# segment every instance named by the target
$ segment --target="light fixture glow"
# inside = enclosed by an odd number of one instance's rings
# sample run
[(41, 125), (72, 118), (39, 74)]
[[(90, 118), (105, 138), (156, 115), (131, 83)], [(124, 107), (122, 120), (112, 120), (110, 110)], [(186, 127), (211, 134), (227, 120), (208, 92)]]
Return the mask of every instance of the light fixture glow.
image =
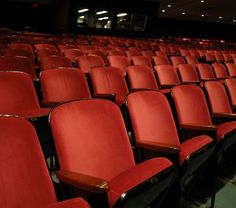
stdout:
[(201, 13), (201, 17), (204, 17), (206, 15), (202, 14)]
[(201, 0), (201, 3), (204, 3), (204, 0)]
[(129, 15), (126, 13), (120, 13), (116, 15), (118, 16), (116, 17), (121, 17)]
[(168, 4), (167, 7), (170, 8), (171, 6), (171, 4)]
[(219, 19), (222, 19), (222, 16), (219, 16)]
[(233, 21), (235, 24), (236, 20), (236, 19), (234, 19)]
[(97, 15), (106, 14), (108, 12), (104, 10), (102, 11), (96, 12)]
[(79, 12), (77, 13), (83, 13), (89, 11), (89, 9), (85, 8), (77, 11)]
[(84, 16), (79, 16), (80, 19), (84, 19), (86, 17)]
[(162, 11), (163, 13), (167, 11), (163, 9)]
[(106, 20), (110, 18), (108, 17), (100, 17), (102, 18), (98, 18), (98, 20)]
[(185, 15), (187, 13), (183, 12), (182, 11), (182, 15)]

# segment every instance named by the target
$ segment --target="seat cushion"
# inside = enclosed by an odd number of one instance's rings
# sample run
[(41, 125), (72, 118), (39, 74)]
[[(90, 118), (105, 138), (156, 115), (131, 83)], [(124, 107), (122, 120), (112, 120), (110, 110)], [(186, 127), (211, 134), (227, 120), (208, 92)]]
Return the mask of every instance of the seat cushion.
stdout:
[(143, 162), (127, 170), (114, 178), (109, 182), (110, 188), (108, 195), (109, 207), (113, 207), (116, 202), (121, 196), (124, 193), (145, 181), (150, 178), (163, 171), (172, 165), (172, 164), (168, 159), (160, 157), (161, 158), (154, 158)]
[(25, 118), (35, 118), (40, 117), (47, 116), (50, 110), (50, 108), (40, 108), (39, 109), (35, 109), (25, 110), (18, 113), (20, 114), (17, 114)]
[(182, 165), (184, 161), (188, 159), (190, 155), (204, 147), (212, 142), (213, 140), (212, 138), (206, 135), (201, 135), (187, 140), (181, 144), (181, 149), (179, 157), (180, 163), (180, 165)]
[(231, 122), (226, 122), (219, 125), (217, 129), (217, 140), (218, 140), (222, 139), (225, 135), (235, 129), (236, 129), (236, 121), (229, 121)]
[(76, 198), (72, 199), (60, 202), (47, 206), (47, 208), (88, 208), (90, 207), (86, 201), (84, 199), (80, 198)]

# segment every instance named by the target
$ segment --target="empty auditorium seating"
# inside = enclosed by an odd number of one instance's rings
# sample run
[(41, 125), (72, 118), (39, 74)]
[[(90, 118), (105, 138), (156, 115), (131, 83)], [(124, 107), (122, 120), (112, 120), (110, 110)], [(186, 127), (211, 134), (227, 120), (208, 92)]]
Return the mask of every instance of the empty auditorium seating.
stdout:
[(17, 115), (22, 116), (26, 118), (35, 118), (44, 116), (48, 116), (49, 108), (41, 108), (39, 104), (31, 77), (27, 74), (22, 72), (16, 72), (4, 71), (0, 73), (0, 93), (2, 97), (0, 101), (0, 114), (4, 114)]
[(41, 85), (42, 89), (43, 99), (42, 104), (51, 106), (60, 103), (69, 101), (74, 100), (82, 99), (91, 97), (89, 89), (86, 78), (83, 72), (79, 70), (73, 69), (60, 69), (56, 70), (48, 70), (42, 71), (40, 77)]
[(212, 65), (215, 75), (217, 79), (224, 79), (228, 77), (227, 71), (225, 67), (222, 63), (213, 63)]
[(152, 65), (151, 60), (144, 56), (132, 56), (131, 60), (134, 66), (135, 65), (140, 65), (145, 66), (152, 67)]
[(3, 71), (21, 71), (26, 73), (30, 75), (33, 80), (35, 80), (37, 79), (35, 69), (35, 65), (33, 60), (27, 57), (23, 57), (19, 56), (15, 57), (9, 57), (1, 56), (0, 59), (0, 70)]
[(236, 77), (236, 64), (232, 63), (228, 63), (224, 64), (226, 65), (228, 72), (229, 76), (232, 77)]
[(127, 73), (130, 87), (130, 90), (133, 91), (141, 90), (146, 89), (150, 89), (157, 90), (158, 88), (157, 82), (156, 82), (154, 74), (152, 68), (151, 68), (147, 66), (129, 66), (128, 69)]
[(235, 110), (236, 106), (236, 79), (234, 78), (230, 78), (232, 79), (225, 79), (225, 84), (229, 97), (232, 108)]
[(176, 68), (177, 68), (179, 64), (184, 64), (185, 62), (184, 58), (179, 56), (171, 56), (170, 58), (172, 65)]
[(108, 56), (109, 65), (113, 67), (114, 67), (120, 68), (123, 72), (125, 75), (127, 71), (127, 68), (130, 64), (130, 62), (128, 58), (124, 56)]
[(179, 189), (181, 189), (181, 195), (186, 195), (189, 190), (187, 187), (191, 181), (199, 175), (199, 171), (212, 155), (214, 148), (214, 143), (211, 137), (204, 135), (186, 139), (183, 138), (179, 139), (172, 112), (166, 97), (162, 93), (155, 91), (140, 91), (129, 94), (127, 100), (127, 105), (133, 129), (136, 147), (147, 151), (143, 154), (148, 158), (148, 150), (151, 150), (160, 155), (168, 153), (172, 158), (177, 157), (176, 163), (180, 166), (180, 184)]
[(154, 56), (154, 53), (150, 50), (143, 50), (145, 51), (141, 51), (142, 55), (146, 57), (151, 61), (153, 56)]
[(8, 56), (12, 57), (13, 55), (13, 57), (18, 56), (24, 56), (29, 58), (34, 59), (34, 53), (33, 55), (32, 51), (29, 51), (17, 48), (14, 49), (8, 48), (7, 47), (4, 51), (4, 56)]
[(40, 147), (37, 136), (37, 135), (31, 123), (20, 117), (0, 116), (0, 141), (1, 145), (0, 160), (1, 160), (0, 164), (1, 172), (0, 181), (2, 188), (0, 198), (0, 206), (6, 208), (15, 208), (19, 207), (32, 208), (32, 207), (37, 208), (89, 208), (89, 205), (82, 198), (76, 198), (61, 202), (57, 202), (56, 194), (44, 159)]
[(114, 67), (97, 67), (92, 69), (90, 75), (94, 93), (94, 96), (102, 98), (102, 97), (107, 98), (114, 100), (117, 104), (121, 106), (124, 102), (125, 98), (129, 91), (128, 90), (122, 70), (118, 68)]
[(179, 64), (178, 67), (178, 71), (181, 82), (185, 84), (188, 83), (199, 83), (199, 80), (198, 75), (196, 71), (194, 66), (191, 64)]
[[(130, 143), (119, 108), (111, 101), (99, 99), (93, 100), (85, 100), (72, 102), (60, 105), (53, 110), (50, 115), (50, 123), (60, 166), (58, 173), (59, 181), (70, 184), (81, 190), (94, 193), (102, 193), (106, 194), (109, 207), (124, 207), (131, 208), (139, 205), (139, 207), (147, 207), (149, 203), (153, 201), (170, 187), (175, 174), (172, 163), (168, 159), (161, 157), (148, 160), (137, 165), (135, 163)], [(159, 201), (155, 201), (156, 207)], [(95, 207), (101, 207), (98, 203)]]
[(91, 73), (89, 72), (93, 69), (91, 68), (97, 67), (101, 67), (105, 66), (105, 64), (103, 60), (100, 56), (79, 56), (77, 59), (77, 64), (79, 69), (81, 70), (85, 73)]
[(216, 78), (215, 76), (212, 68), (211, 65), (204, 63), (200, 63), (196, 65), (200, 80), (202, 81), (215, 80)]
[(172, 65), (158, 65), (160, 66), (155, 66), (155, 70), (156, 72), (159, 85), (162, 88), (170, 88), (176, 85), (179, 85), (180, 83), (180, 79), (179, 81), (178, 75), (176, 71)]
[(176, 109), (180, 128), (181, 129), (185, 130), (206, 131), (214, 133), (214, 137), (217, 141), (217, 158), (218, 164), (222, 165), (222, 161), (224, 161), (224, 152), (231, 147), (236, 141), (236, 134), (234, 130), (236, 129), (235, 121), (225, 122), (217, 126), (213, 124), (211, 118), (206, 99), (203, 90), (199, 87), (195, 85), (183, 85), (179, 86), (175, 86), (172, 90), (172, 94)]
[(155, 66), (162, 65), (166, 65), (170, 64), (170, 63), (167, 57), (165, 56), (154, 56), (153, 58), (154, 64)]
[(71, 62), (75, 64), (76, 62), (77, 57), (79, 56), (83, 56), (84, 54), (81, 50), (77, 49), (73, 49), (75, 48), (71, 49), (65, 49), (64, 52), (64, 56), (68, 58), (68, 60), (69, 58)]
[(185, 58), (187, 63), (190, 64), (194, 65), (194, 66), (199, 63), (199, 62), (196, 56), (186, 56)]
[(62, 67), (73, 67), (71, 60), (65, 57), (61, 56), (45, 56), (40, 59), (40, 67), (41, 71), (51, 69), (56, 69)]

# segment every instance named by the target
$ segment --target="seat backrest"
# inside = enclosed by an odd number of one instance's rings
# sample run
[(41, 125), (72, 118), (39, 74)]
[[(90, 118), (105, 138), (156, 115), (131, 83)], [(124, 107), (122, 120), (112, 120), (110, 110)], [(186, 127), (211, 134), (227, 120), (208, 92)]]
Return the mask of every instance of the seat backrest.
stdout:
[(199, 81), (198, 75), (195, 68), (192, 64), (179, 64), (178, 66), (178, 70), (180, 77), (182, 83), (198, 83)]
[(31, 123), (20, 117), (8, 117), (0, 116), (0, 141), (1, 145), (0, 158), (0, 166), (1, 170), (0, 181), (2, 188), (0, 196), (0, 206), (6, 208), (15, 208), (20, 207), (31, 208), (33, 207), (38, 208), (45, 207), (49, 204), (57, 202), (52, 182), (45, 163), (37, 135)]
[(10, 57), (14, 56), (12, 57), (17, 56), (23, 56), (34, 59), (34, 55), (32, 51), (25, 50), (20, 48), (13, 48), (15, 49), (11, 48), (6, 48), (4, 51), (4, 56), (10, 56)]
[(200, 124), (211, 125), (212, 123), (207, 103), (203, 90), (198, 86), (196, 85), (178, 85), (180, 86), (175, 86), (172, 90), (172, 95), (177, 113), (179, 124), (184, 124), (188, 123), (193, 124)]
[(61, 67), (73, 67), (72, 62), (68, 58), (61, 56), (45, 56), (40, 59), (40, 65), (41, 71), (51, 69), (55, 69)]
[(232, 63), (226, 63), (226, 68), (227, 66), (228, 72), (230, 77), (236, 77), (236, 64)]
[(120, 69), (124, 72), (122, 73), (126, 73), (127, 72), (127, 68), (130, 64), (130, 63), (127, 57), (123, 56), (108, 56), (109, 65), (113, 67), (121, 68)]
[(90, 72), (92, 68), (97, 67), (101, 67), (105, 66), (105, 64), (103, 60), (100, 56), (80, 56), (77, 58), (77, 62), (78, 66), (82, 72), (87, 73), (89, 73)]
[(236, 89), (235, 91), (236, 87), (236, 79), (234, 78), (230, 78), (232, 79), (225, 79), (225, 84), (229, 97), (231, 104), (235, 109), (236, 106)]
[(190, 56), (190, 53), (188, 49), (180, 48), (179, 47), (180, 54), (182, 57), (189, 56)]
[(93, 87), (94, 91), (94, 95), (103, 94), (116, 94), (116, 97), (124, 97), (129, 93), (124, 76), (122, 72), (119, 68), (113, 67), (97, 67), (92, 69), (90, 74)]
[(224, 79), (228, 77), (227, 71), (224, 65), (220, 63), (214, 63), (212, 64), (215, 74), (216, 78), (219, 79)]
[(30, 109), (36, 109), (40, 108), (36, 93), (34, 87), (33, 82), (31, 78), (28, 74), (21, 72), (11, 72), (3, 71), (1, 72), (0, 73), (0, 94), (2, 97), (0, 100), (0, 114), (12, 114), (17, 115), (22, 111)]
[(166, 56), (162, 56), (158, 55), (160, 56), (155, 56), (153, 57), (154, 65), (158, 66), (159, 65), (166, 65), (170, 64), (170, 63), (167, 57)]
[(132, 60), (133, 65), (138, 65), (152, 67), (152, 63), (151, 63), (150, 59), (146, 58), (148, 57), (142, 56), (132, 56), (131, 60)]
[(47, 49), (40, 49), (36, 51), (37, 56), (38, 60), (39, 60), (46, 56), (46, 57), (51, 56), (62, 56), (62, 55), (61, 51), (53, 49), (49, 49), (45, 48)]
[(127, 100), (127, 105), (136, 141), (139, 142), (145, 141), (150, 142), (166, 144), (179, 146), (180, 145), (177, 131), (170, 107), (166, 97), (162, 93), (155, 91), (138, 91), (128, 95)]
[(185, 64), (185, 61), (183, 57), (177, 56), (171, 56), (170, 58), (171, 62), (174, 67), (178, 67), (179, 64)]
[(36, 79), (35, 65), (32, 59), (31, 59), (27, 57), (18, 56), (16, 57), (7, 57), (1, 56), (0, 59), (0, 70), (7, 71), (21, 71), (26, 73), (30, 75), (32, 79)]
[(211, 111), (213, 113), (232, 113), (232, 110), (230, 104), (225, 88), (222, 83), (221, 83), (218, 81), (207, 81), (204, 86), (206, 90), (209, 100)]
[(231, 53), (225, 52), (223, 52), (223, 57), (225, 62), (232, 62), (232, 58), (230, 54)]
[(75, 69), (60, 69), (56, 70), (46, 70), (42, 72), (40, 78), (42, 90), (44, 101), (55, 102), (62, 102), (80, 99), (85, 98), (89, 98), (91, 97), (89, 89), (86, 78), (83, 72)]
[(75, 63), (76, 62), (76, 58), (79, 56), (83, 56), (84, 54), (81, 50), (77, 49), (73, 49), (75, 48), (71, 49), (65, 49), (64, 52), (64, 56), (68, 58), (69, 60), (70, 58), (70, 61)]
[(153, 55), (154, 57), (154, 53), (150, 50), (144, 50), (140, 52), (143, 54), (141, 55), (147, 57), (151, 62)]
[(185, 58), (187, 63), (190, 64), (195, 65), (199, 63), (199, 62), (196, 56), (186, 56)]
[(213, 80), (215, 79), (215, 76), (212, 68), (211, 65), (204, 63), (200, 63), (196, 65), (200, 80), (202, 81)]
[(60, 105), (53, 110), (50, 115), (50, 123), (55, 144), (61, 170), (67, 170), (84, 174), (100, 178), (109, 181), (114, 177), (118, 175), (125, 170), (135, 165), (133, 155), (121, 113), (117, 105), (108, 100), (96, 99), (92, 100), (86, 100), (76, 101)]
[(157, 74), (157, 77), (159, 84), (160, 87), (169, 87), (181, 84), (176, 71), (172, 65), (158, 65), (160, 66), (155, 66), (155, 70)]
[(205, 55), (206, 62), (214, 62), (215, 60), (215, 55), (214, 54), (210, 52), (206, 52)]
[(128, 76), (129, 82), (131, 91), (134, 91), (138, 89), (150, 89), (157, 90), (158, 88), (157, 82), (156, 82), (154, 74), (152, 68), (151, 68), (147, 66), (130, 66), (129, 65), (127, 74)]

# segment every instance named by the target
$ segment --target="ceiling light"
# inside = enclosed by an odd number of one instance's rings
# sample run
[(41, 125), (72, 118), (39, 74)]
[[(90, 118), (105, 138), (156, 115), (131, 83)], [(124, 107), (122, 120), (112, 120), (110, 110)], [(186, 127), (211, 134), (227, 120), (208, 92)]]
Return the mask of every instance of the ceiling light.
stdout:
[(163, 9), (162, 11), (163, 13), (167, 11)]
[(106, 20), (110, 18), (108, 17), (100, 17), (102, 18), (98, 18), (98, 20)]
[(234, 19), (233, 21), (235, 24), (236, 20), (236, 19)]
[(102, 11), (96, 12), (97, 15), (106, 14), (108, 12), (104, 10)]
[(183, 12), (182, 11), (182, 15), (185, 15), (187, 13)]
[(167, 7), (170, 8), (171, 6), (171, 4), (168, 4)]
[(206, 15), (202, 14), (201, 13), (201, 17), (204, 17)]
[(79, 16), (80, 19), (84, 19), (86, 17), (84, 16)]
[(90, 10), (86, 8), (84, 9), (78, 10), (78, 13), (81, 13), (89, 11)]
[(222, 19), (222, 16), (219, 16), (219, 19)]
[(126, 13), (120, 13), (116, 15), (118, 16), (116, 17), (121, 17), (129, 15)]
[(204, 3), (204, 0), (201, 0), (201, 3)]

